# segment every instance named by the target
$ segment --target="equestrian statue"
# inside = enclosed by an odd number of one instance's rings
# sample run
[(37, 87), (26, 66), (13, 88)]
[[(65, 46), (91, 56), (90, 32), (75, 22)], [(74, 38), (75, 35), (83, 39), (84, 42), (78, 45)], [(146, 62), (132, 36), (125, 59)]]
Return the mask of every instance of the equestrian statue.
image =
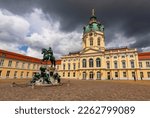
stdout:
[(53, 52), (50, 46), (48, 50), (44, 48), (42, 50), (43, 57), (42, 61), (47, 61), (45, 62), (50, 61), (51, 63), (51, 67), (55, 66), (54, 67), (56, 66), (55, 56), (54, 58)]

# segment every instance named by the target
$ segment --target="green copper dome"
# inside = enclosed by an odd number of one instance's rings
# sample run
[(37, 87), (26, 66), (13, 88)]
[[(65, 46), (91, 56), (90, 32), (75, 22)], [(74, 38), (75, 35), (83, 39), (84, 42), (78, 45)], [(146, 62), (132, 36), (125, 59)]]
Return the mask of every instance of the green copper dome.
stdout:
[(104, 26), (100, 24), (96, 23), (91, 23), (93, 24), (88, 24), (88, 25), (84, 27), (84, 33), (87, 33), (91, 31), (99, 31), (103, 32), (104, 30)]
[(89, 24), (82, 29), (84, 29), (84, 33), (87, 33), (91, 31), (98, 31), (103, 32), (104, 30), (104, 26), (98, 22), (97, 23), (97, 18), (96, 18), (94, 9), (92, 9), (92, 16), (90, 18)]

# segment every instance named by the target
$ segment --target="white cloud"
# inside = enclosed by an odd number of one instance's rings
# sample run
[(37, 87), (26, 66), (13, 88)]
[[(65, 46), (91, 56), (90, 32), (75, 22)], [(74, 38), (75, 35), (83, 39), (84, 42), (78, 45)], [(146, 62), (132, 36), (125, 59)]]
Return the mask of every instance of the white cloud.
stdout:
[(0, 48), (6, 50), (20, 53), (25, 54), (25, 51), (19, 50), (18, 48), (20, 45), (20, 41), (21, 43), (23, 38), (24, 40), (24, 38), (28, 32), (30, 24), (22, 17), (17, 15), (15, 15), (8, 11), (3, 9), (0, 9), (0, 38), (1, 46)]
[(110, 40), (112, 41), (110, 42), (106, 45), (108, 48), (121, 47), (127, 46), (128, 47), (130, 45), (135, 43), (136, 41), (134, 37), (130, 38), (126, 38), (122, 33), (115, 33), (114, 35), (114, 39)]
[[(67, 33), (60, 31), (60, 25), (59, 21), (56, 20), (58, 19), (53, 19), (52, 16), (47, 15), (49, 14), (44, 14), (42, 10), (40, 9), (34, 9), (31, 13), (25, 14), (23, 15), (25, 16), (20, 16), (13, 14), (10, 12), (6, 10), (0, 10), (0, 21), (4, 21), (0, 24), (0, 39), (3, 43), (1, 47), (3, 49), (15, 51), (19, 53), (22, 53), (30, 56), (37, 57), (42, 57), (41, 52), (41, 48), (48, 48), (50, 45), (54, 51), (54, 56), (59, 57), (64, 54), (66, 54), (71, 51), (76, 51), (80, 49), (81, 49), (81, 33), (79, 33), (75, 31), (68, 33)], [(19, 50), (19, 47), (23, 45), (27, 45), (28, 49), (25, 51)], [(7, 46), (7, 45), (13, 45), (8, 47)], [(8, 40), (7, 42), (3, 40)]]
[(29, 24), (23, 17), (15, 15), (6, 10), (1, 10), (0, 8), (0, 22), (1, 20), (0, 25), (0, 36), (1, 40), (4, 39), (2, 40), (7, 40), (9, 41), (13, 39), (13, 40), (17, 40), (25, 37), (29, 29), (30, 24), (29, 26)]
[(143, 50), (141, 51), (148, 52), (150, 51), (150, 47), (146, 47), (141, 49)]

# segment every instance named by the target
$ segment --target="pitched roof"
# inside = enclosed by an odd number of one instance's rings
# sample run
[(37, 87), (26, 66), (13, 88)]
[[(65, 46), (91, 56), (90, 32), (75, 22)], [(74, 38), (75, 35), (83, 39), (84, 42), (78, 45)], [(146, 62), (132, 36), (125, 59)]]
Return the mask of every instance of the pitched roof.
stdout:
[(138, 56), (139, 60), (150, 60), (150, 52), (140, 52), (142, 53), (138, 53)]
[[(45, 64), (47, 63), (46, 62), (42, 62), (42, 60), (38, 58), (33, 57), (24, 55), (23, 54), (19, 54), (17, 53), (4, 50), (0, 49), (0, 57), (9, 58), (10, 59), (14, 59), (22, 61), (30, 62), (34, 63)], [(56, 64), (59, 65), (61, 64), (61, 60), (56, 60)], [(51, 64), (50, 63), (50, 60), (49, 62), (47, 64)]]

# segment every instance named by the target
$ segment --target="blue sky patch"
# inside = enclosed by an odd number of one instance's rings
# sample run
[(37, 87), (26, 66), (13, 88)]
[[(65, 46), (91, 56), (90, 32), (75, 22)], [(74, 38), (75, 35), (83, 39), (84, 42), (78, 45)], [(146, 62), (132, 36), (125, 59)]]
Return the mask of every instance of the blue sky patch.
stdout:
[(22, 46), (20, 46), (19, 49), (20, 50), (27, 52), (28, 46), (24, 45)]

